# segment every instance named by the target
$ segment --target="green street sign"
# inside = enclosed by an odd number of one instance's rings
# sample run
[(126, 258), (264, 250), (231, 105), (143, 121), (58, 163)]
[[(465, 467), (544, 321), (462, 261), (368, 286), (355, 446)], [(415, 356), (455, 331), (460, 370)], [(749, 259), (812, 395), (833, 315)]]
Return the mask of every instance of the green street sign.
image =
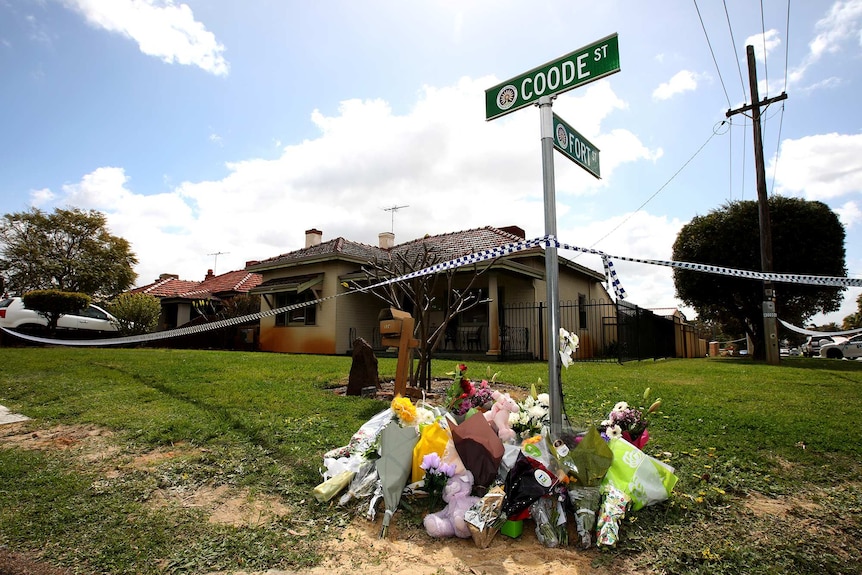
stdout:
[(599, 149), (555, 114), (553, 114), (553, 147), (600, 180), (600, 170)]
[(556, 95), (620, 71), (618, 40), (617, 34), (613, 34), (592, 44), (574, 51), (556, 60), (538, 67), (486, 90), (486, 120), (492, 120), (531, 104), (543, 96)]

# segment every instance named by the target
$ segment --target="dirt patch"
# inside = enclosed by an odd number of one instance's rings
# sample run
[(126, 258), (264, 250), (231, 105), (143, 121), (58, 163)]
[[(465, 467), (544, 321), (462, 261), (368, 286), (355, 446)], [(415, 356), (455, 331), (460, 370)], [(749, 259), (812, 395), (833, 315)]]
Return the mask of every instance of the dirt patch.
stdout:
[(230, 525), (236, 527), (254, 527), (267, 524), (278, 518), (289, 515), (292, 509), (283, 503), (280, 498), (266, 494), (254, 493), (246, 488), (238, 489), (223, 485), (215, 486), (204, 485), (195, 489), (161, 489), (154, 492), (150, 500), (151, 505), (158, 507), (173, 505), (204, 510), (210, 523)]
[[(553, 573), (557, 575), (606, 575), (631, 573), (620, 565), (595, 565), (604, 559), (597, 550), (580, 551), (572, 548), (546, 548), (537, 540), (534, 532), (527, 528), (519, 538), (514, 539), (498, 534), (488, 548), (480, 549), (469, 539), (452, 538), (439, 540), (429, 538), (421, 529), (413, 527), (401, 527), (396, 516), (387, 539), (379, 539), (380, 516), (375, 523), (358, 518), (322, 551), (328, 557), (317, 567), (292, 571), (273, 570), (249, 573), (243, 575), (335, 575), (361, 573), (365, 575), (457, 575), (465, 574), (488, 575), (534, 575), (538, 573)], [(208, 575), (226, 575), (223, 573), (211, 573)]]
[(0, 575), (71, 575), (71, 571), (55, 567), (44, 562), (39, 561), (33, 556), (29, 554), (11, 552), (0, 549)]

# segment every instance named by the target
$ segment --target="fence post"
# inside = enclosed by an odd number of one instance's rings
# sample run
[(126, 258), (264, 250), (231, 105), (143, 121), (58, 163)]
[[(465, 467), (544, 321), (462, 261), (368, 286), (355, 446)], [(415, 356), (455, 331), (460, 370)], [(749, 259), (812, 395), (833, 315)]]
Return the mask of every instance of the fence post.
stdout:
[(538, 317), (539, 347), (538, 346), (539, 354), (539, 360), (542, 361), (544, 357), (544, 338), (545, 334), (544, 325), (544, 321), (543, 317), (544, 313), (544, 309), (543, 302), (539, 302), (538, 311)]

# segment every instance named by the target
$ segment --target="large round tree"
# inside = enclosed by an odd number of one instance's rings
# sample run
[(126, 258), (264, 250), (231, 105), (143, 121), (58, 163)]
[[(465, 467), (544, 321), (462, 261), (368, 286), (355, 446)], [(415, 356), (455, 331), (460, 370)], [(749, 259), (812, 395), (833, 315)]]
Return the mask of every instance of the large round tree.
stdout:
[[(773, 195), (769, 200), (772, 237), (773, 272), (781, 273), (833, 276), (845, 276), (845, 231), (836, 214), (823, 203)], [(697, 216), (681, 230), (673, 246), (673, 260), (692, 262), (744, 270), (762, 271), (761, 261), (758, 206), (756, 201), (734, 201), (704, 216)], [(756, 357), (765, 358), (765, 340), (763, 330), (763, 283), (759, 281), (674, 268), (674, 280), (677, 296), (685, 303), (695, 309), (701, 318), (716, 320), (732, 331), (745, 332), (753, 339)], [(818, 312), (826, 313), (839, 309), (844, 288), (785, 283), (775, 283), (777, 316), (798, 326)]]
[(133, 267), (137, 262), (128, 241), (109, 233), (104, 214), (94, 210), (86, 211), (75, 208), (59, 209), (50, 214), (34, 208), (28, 211), (4, 215), (0, 222), (0, 269), (6, 280), (6, 289), (21, 293), (33, 290), (50, 289), (88, 294), (100, 299), (107, 299), (124, 291), (132, 285), (136, 277)]

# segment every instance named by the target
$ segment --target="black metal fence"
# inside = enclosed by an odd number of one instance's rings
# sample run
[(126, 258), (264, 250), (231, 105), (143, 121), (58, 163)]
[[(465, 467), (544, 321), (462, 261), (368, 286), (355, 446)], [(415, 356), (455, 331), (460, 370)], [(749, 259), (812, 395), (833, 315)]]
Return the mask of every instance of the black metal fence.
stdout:
[[(583, 301), (577, 302), (568, 301), (560, 303), (560, 326), (579, 336), (580, 344), (575, 356), (576, 361), (607, 361), (620, 362), (665, 357), (676, 357), (674, 321), (626, 302)], [(500, 320), (501, 348), (502, 359), (546, 359), (549, 348), (546, 341), (547, 306), (543, 302), (510, 304), (503, 307)], [(557, 351), (555, 341), (549, 351)]]

